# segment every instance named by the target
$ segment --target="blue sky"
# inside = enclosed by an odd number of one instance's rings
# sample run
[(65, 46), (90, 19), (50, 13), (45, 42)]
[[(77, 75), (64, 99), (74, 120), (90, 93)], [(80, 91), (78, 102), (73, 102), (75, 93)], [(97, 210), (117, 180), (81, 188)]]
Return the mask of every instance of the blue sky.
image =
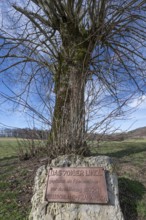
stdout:
[(0, 112), (0, 127), (9, 127), (9, 126), (13, 128), (13, 127), (16, 128), (14, 127), (18, 128), (16, 127), (23, 128), (28, 127), (28, 122), (27, 124), (26, 117), (21, 113), (15, 112), (11, 112), (4, 109), (2, 109), (4, 110)]
[[(130, 105), (133, 109), (133, 113), (132, 113), (129, 115), (127, 115), (126, 119), (122, 120), (115, 121), (113, 124), (114, 124), (114, 127), (119, 129), (119, 131), (123, 131), (132, 130), (139, 127), (143, 127), (146, 126), (146, 96), (144, 96), (142, 101), (140, 105), (138, 100), (135, 99)], [(8, 126), (13, 127), (21, 127), (19, 128), (31, 127), (35, 126), (36, 127), (41, 127), (42, 125), (40, 122), (33, 124), (33, 122), (27, 117), (25, 113), (24, 114), (21, 108), (21, 111), (14, 109), (15, 110), (9, 109), (9, 104), (4, 104), (6, 105), (3, 105), (0, 111), (0, 127)]]
[[(135, 111), (131, 116), (133, 119), (132, 120), (134, 124), (133, 124), (132, 128), (142, 127), (146, 126), (146, 95), (142, 102), (137, 108), (137, 110), (135, 110)], [(137, 105), (136, 101), (134, 104), (133, 102), (133, 107), (136, 107), (136, 103)], [(128, 120), (127, 123), (128, 125)]]
[(145, 127), (146, 125), (146, 96), (144, 96), (142, 101), (140, 105), (139, 100), (136, 100), (131, 103), (130, 106), (131, 107), (133, 108), (133, 112), (129, 115), (126, 116), (128, 117), (124, 120), (122, 120), (115, 122), (115, 126), (119, 126), (122, 131), (131, 130), (141, 127)]
[[(22, 128), (27, 127), (32, 127), (33, 125), (36, 127), (41, 127), (41, 124), (38, 122), (34, 125), (32, 121), (26, 115), (23, 109), (24, 108), (14, 108), (9, 104), (11, 103), (3, 103), (5, 104), (1, 105), (0, 112), (0, 127), (7, 126), (14, 127), (18, 127)], [(143, 96), (142, 99), (142, 103), (140, 104), (138, 99), (135, 99), (130, 105), (130, 107), (135, 108), (135, 111), (129, 115), (127, 115), (126, 119), (113, 122), (115, 128), (119, 128), (119, 132), (120, 130), (122, 131), (131, 130), (139, 127), (143, 127), (146, 126), (146, 96)], [(6, 3), (6, 1), (2, 0), (0, 2), (0, 9), (2, 9)], [(0, 90), (5, 92), (5, 88), (2, 88), (2, 82), (1, 80), (0, 82), (1, 86)], [(0, 15), (0, 22), (1, 20), (2, 19)], [(3, 78), (1, 77), (0, 77), (0, 80)]]
[(0, 110), (0, 128), (8, 127), (13, 128), (31, 128), (35, 127), (40, 128), (45, 128), (45, 125), (41, 123), (40, 122), (35, 120), (35, 121), (31, 118), (24, 112), (23, 111), (21, 107), (21, 109), (17, 108), (18, 109), (14, 109), (9, 105), (11, 104), (5, 104)]

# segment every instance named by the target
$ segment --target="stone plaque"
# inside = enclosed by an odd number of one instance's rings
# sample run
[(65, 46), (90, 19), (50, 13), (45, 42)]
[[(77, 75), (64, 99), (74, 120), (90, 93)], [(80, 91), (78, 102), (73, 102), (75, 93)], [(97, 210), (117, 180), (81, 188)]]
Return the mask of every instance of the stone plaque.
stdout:
[(103, 168), (91, 167), (82, 167), (74, 168), (70, 167), (65, 168), (63, 167), (61, 168), (50, 168), (48, 175), (48, 178), (46, 192), (46, 200), (50, 202), (60, 202), (81, 203), (99, 203), (103, 204), (108, 202), (108, 196), (105, 177), (105, 172)]

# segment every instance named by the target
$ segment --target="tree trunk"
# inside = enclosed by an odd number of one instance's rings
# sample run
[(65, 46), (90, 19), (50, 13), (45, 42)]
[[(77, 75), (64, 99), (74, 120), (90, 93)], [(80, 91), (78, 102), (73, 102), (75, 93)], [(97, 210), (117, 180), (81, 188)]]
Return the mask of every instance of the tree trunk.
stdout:
[(55, 84), (55, 89), (56, 97), (54, 113), (51, 136), (53, 143), (58, 146), (56, 149), (61, 148), (73, 150), (78, 149), (84, 145), (85, 131), (85, 110), (84, 95), (86, 76), (85, 72), (83, 72), (83, 68), (79, 66), (79, 62), (76, 65), (70, 64), (65, 65), (67, 69), (60, 70), (62, 71), (56, 73)]
[(51, 134), (50, 133), (51, 141), (56, 147), (57, 150), (61, 149), (61, 153), (66, 152), (69, 150), (77, 150), (82, 148), (86, 145), (85, 142), (85, 106), (84, 97), (85, 87), (90, 56), (94, 42), (90, 44), (86, 37), (87, 34), (85, 30), (85, 35), (80, 33), (78, 28), (72, 24), (67, 23), (62, 26), (60, 32), (62, 39), (62, 49), (58, 57), (58, 66), (56, 67), (55, 78), (54, 77), (56, 99), (55, 103), (54, 116), (53, 118)]

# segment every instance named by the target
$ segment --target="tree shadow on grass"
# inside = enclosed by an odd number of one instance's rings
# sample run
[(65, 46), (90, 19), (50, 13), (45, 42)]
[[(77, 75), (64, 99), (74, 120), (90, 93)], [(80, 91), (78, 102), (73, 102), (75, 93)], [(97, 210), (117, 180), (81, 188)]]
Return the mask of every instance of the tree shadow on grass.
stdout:
[(137, 181), (131, 180), (127, 178), (122, 177), (118, 179), (119, 183), (119, 192), (120, 204), (124, 217), (125, 220), (138, 220), (139, 218), (137, 210), (138, 202), (142, 199), (144, 194), (146, 191), (146, 189), (143, 184)]
[[(127, 149), (121, 150), (115, 152), (105, 153), (107, 152), (100, 154), (102, 153), (91, 153), (90, 157), (91, 156), (95, 156), (104, 155), (112, 157), (121, 158), (125, 156), (129, 156), (129, 155), (137, 153), (146, 152), (146, 146), (142, 147), (128, 147)], [(97, 150), (98, 152), (98, 149)]]

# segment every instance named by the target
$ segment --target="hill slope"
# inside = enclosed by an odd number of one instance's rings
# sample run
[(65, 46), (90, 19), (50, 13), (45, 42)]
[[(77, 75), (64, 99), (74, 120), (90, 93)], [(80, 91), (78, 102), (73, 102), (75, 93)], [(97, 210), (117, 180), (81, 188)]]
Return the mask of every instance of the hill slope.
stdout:
[(140, 127), (142, 128), (138, 128), (133, 130), (126, 133), (126, 136), (129, 138), (146, 138), (146, 127)]

